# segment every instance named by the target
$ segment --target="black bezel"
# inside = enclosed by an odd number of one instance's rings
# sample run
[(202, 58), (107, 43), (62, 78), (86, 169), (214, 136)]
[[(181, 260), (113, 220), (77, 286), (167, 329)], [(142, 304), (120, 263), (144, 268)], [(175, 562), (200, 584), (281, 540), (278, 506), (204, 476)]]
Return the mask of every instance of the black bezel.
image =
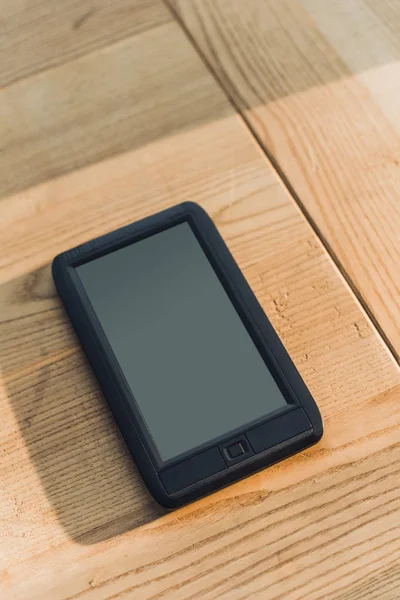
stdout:
[[(157, 500), (164, 506), (175, 507), (188, 502), (294, 453), (318, 441), (322, 435), (322, 422), (317, 406), (219, 233), (207, 213), (196, 204), (187, 202), (100, 237), (59, 255), (54, 259), (52, 268), (53, 276), (57, 289), (132, 455), (144, 480)], [(76, 267), (106, 254), (184, 222), (188, 222), (265, 362), (274, 377), (288, 404), (280, 410), (269, 414), (257, 422), (226, 434), (202, 446), (163, 462), (141, 416), (139, 408), (120, 368), (78, 276)], [(272, 421), (279, 426), (280, 416), (301, 407), (311, 424), (309, 429), (275, 446), (241, 461), (234, 461), (221, 471), (172, 494), (168, 494), (158, 475), (172, 466), (182, 465), (187, 458), (198, 455), (206, 449), (225, 446), (258, 425)]]

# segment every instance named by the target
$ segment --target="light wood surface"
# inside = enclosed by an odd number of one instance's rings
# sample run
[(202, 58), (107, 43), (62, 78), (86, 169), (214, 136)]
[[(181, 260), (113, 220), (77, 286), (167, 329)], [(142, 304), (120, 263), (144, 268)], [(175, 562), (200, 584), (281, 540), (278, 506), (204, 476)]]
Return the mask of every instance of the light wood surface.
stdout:
[(16, 81), (58, 65), (134, 34), (159, 25), (170, 20), (170, 15), (160, 0), (114, 0), (110, 3), (106, 0), (87, 0), (83, 2), (76, 0), (65, 0), (61, 2), (51, 2), (47, 0), (2, 0), (0, 20), (0, 88), (5, 87)]
[[(0, 196), (23, 189), (66, 172), (149, 143), (156, 138), (207, 122), (210, 115), (223, 116), (224, 106), (210, 94), (210, 84), (205, 81), (207, 74), (200, 61), (182, 61), (184, 37), (171, 44), (167, 37), (158, 35), (158, 28), (154, 27), (139, 35), (133, 36), (67, 63), (6, 87), (1, 96), (0, 144), (2, 148), (0, 166)], [(199, 86), (203, 99), (193, 111), (191, 96), (193, 85)], [(178, 105), (180, 112), (178, 120), (175, 113)], [(214, 102), (220, 103), (221, 110), (214, 106)], [(164, 8), (166, 20), (169, 12)]]
[(214, 72), (296, 194), (299, 202), (308, 214), (387, 339), (398, 359), (400, 353), (400, 3), (396, 0), (345, 0), (282, 0), (217, 0), (170, 0)]
[[(168, 20), (163, 24), (7, 87), (0, 100), (8, 111), (13, 97), (24, 103), (26, 114), (43, 114), (35, 142), (21, 134), (16, 146), (23, 155), (25, 142), (30, 145), (21, 190), (0, 200), (0, 595), (2, 599), (182, 599), (343, 600), (397, 599), (400, 582), (400, 372), (397, 364), (249, 131), (229, 103), (177, 23)], [(189, 199), (199, 203), (210, 213), (315, 397), (325, 421), (325, 434), (320, 444), (284, 462), (176, 512), (164, 514), (145, 491), (54, 291), (48, 264), (56, 253), (165, 207)], [(82, 153), (84, 167), (74, 171), (73, 162), (54, 180), (43, 170), (35, 187), (24, 189), (46, 163), (35, 158), (35, 148), (50, 158), (58, 139), (46, 133), (52, 129)], [(83, 69), (95, 84), (96, 110), (89, 116), (89, 94), (78, 103), (69, 99)], [(58, 118), (49, 99), (45, 111), (39, 111), (47, 88), (63, 108)], [(66, 133), (78, 115), (86, 135), (79, 139)], [(17, 177), (18, 151), (8, 164), (9, 186)], [(134, 122), (140, 139), (136, 142), (123, 128)], [(138, 108), (131, 96), (138, 89), (140, 100)]]

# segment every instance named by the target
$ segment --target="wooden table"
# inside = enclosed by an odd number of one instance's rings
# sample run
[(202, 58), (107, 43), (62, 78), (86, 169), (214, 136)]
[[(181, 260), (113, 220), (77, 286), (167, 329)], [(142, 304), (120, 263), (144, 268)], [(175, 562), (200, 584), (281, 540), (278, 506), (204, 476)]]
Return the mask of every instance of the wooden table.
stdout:
[[(0, 595), (2, 599), (267, 600), (396, 600), (400, 594), (400, 143), (400, 3), (396, 0), (353, 0), (344, 2), (312, 0), (134, 0), (94, 1), (2, 0), (0, 18), (0, 458)], [(152, 500), (140, 480), (58, 300), (48, 266), (55, 253), (188, 198), (200, 204), (210, 213), (317, 401), (325, 421), (325, 436), (316, 447), (187, 507), (167, 514)]]

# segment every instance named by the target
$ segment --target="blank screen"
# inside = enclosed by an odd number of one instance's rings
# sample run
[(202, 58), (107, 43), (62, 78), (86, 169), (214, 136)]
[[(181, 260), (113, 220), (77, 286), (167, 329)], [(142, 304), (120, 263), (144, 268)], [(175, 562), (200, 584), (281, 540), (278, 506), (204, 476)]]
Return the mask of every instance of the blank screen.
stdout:
[(77, 272), (127, 382), (149, 432), (162, 460), (168, 460), (249, 424), (286, 405), (285, 399), (268, 369), (188, 223), (183, 223), (77, 267)]

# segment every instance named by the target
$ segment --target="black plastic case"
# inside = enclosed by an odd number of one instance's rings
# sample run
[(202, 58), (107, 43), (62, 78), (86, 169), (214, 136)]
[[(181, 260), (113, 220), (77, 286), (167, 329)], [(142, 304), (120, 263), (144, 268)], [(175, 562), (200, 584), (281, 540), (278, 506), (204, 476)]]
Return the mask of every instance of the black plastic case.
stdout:
[[(323, 429), (320, 413), (311, 395), (212, 221), (202, 208), (189, 202), (174, 207), (86, 243), (56, 257), (53, 262), (52, 271), (56, 287), (126, 442), (140, 472), (150, 491), (161, 505), (172, 508), (185, 504), (287, 457), (317, 442), (322, 437)], [(272, 415), (267, 415), (264, 421), (211, 442), (207, 447), (165, 462), (161, 461), (156, 448), (142, 420), (132, 393), (128, 386), (83, 288), (76, 271), (77, 266), (183, 222), (188, 222), (258, 349), (284, 395), (288, 405)]]

